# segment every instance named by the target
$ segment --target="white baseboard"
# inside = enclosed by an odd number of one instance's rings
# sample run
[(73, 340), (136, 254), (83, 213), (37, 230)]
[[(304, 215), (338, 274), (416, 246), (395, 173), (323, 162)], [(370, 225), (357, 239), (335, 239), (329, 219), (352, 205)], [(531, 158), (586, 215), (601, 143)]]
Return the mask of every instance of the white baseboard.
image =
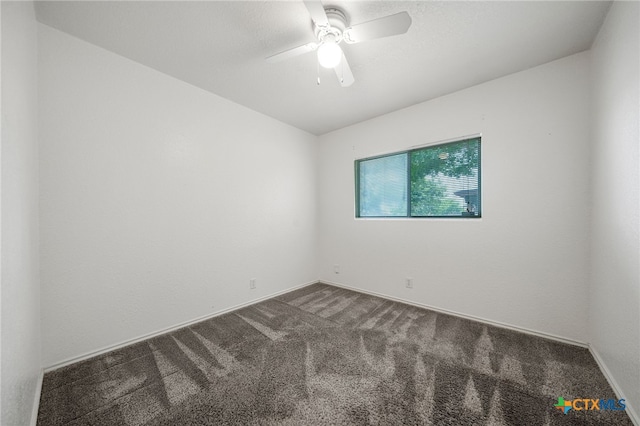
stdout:
[(380, 297), (418, 307), (427, 309), (446, 314), (487, 324), (503, 328), (565, 343), (586, 348), (589, 350), (618, 399), (625, 399), (626, 407), (626, 412), (635, 426), (640, 426), (640, 417), (638, 413), (625, 396), (617, 382), (595, 348), (590, 344), (551, 334), (492, 320), (465, 314), (420, 303), (372, 291), (362, 289), (339, 283), (323, 280), (319, 281), (321, 282), (330, 285), (362, 293)]
[[(36, 426), (44, 373), (78, 362), (151, 338), (174, 331), (181, 328), (246, 307), (294, 290), (300, 289), (318, 282), (354, 291), (395, 301), (409, 305), (490, 325), (582, 347), (588, 348), (619, 400), (625, 398), (623, 393), (596, 349), (590, 344), (552, 334), (509, 324), (445, 309), (385, 294), (354, 287), (340, 283), (324, 280), (309, 282), (264, 296), (256, 299), (203, 316), (166, 328), (93, 351), (68, 359), (45, 368), (41, 369), (38, 380), (31, 419), (31, 426)], [(640, 417), (627, 399), (627, 413), (635, 426), (640, 426)]]
[(41, 394), (43, 382), (44, 373), (44, 369), (41, 368), (38, 376), (34, 398), (30, 423), (31, 426), (37, 426), (37, 418), (39, 410), (39, 405)]
[(45, 373), (51, 371), (113, 351), (148, 339), (174, 331), (194, 324), (212, 318), (252, 305), (256, 304), (279, 295), (317, 283), (319, 281), (312, 281), (264, 296), (252, 300), (244, 303), (227, 308), (165, 328), (134, 338), (130, 339), (76, 356), (61, 361), (44, 368)]
[(330, 285), (347, 289), (361, 293), (367, 294), (434, 311), (495, 326), (541, 337), (586, 348), (590, 347), (587, 343), (555, 335), (484, 318), (466, 314), (385, 294), (367, 290), (327, 280), (309, 282), (283, 290), (237, 305), (162, 329), (131, 339), (127, 340), (60, 361), (44, 368), (45, 373), (62, 367), (101, 355), (105, 353), (125, 347), (129, 345), (183, 328), (205, 320), (219, 316), (260, 302), (270, 298), (320, 282)]
[(420, 303), (372, 291), (362, 289), (343, 284), (324, 280), (319, 282), (330, 285), (343, 288), (361, 293), (384, 298), (413, 306), (430, 310), (499, 327), (565, 343), (586, 348), (589, 350), (618, 399), (625, 399), (626, 407), (626, 412), (635, 426), (640, 426), (640, 417), (622, 391), (608, 368), (595, 348), (590, 344), (559, 336), (501, 322), (465, 314)]
[(540, 337), (585, 348), (589, 346), (587, 343), (548, 333), (530, 329), (501, 322), (445, 309), (385, 294), (367, 290), (339, 283), (324, 280), (320, 280), (320, 282), (330, 285), (344, 288), (350, 290), (383, 298), (418, 307), (453, 316), (487, 324), (490, 325)]
[(589, 344), (588, 348), (606, 379), (616, 395), (617, 399), (625, 399), (626, 408), (626, 412), (635, 426), (640, 426), (640, 417), (624, 394), (621, 390), (619, 385), (612, 375), (610, 371), (604, 362), (598, 351), (590, 344)]

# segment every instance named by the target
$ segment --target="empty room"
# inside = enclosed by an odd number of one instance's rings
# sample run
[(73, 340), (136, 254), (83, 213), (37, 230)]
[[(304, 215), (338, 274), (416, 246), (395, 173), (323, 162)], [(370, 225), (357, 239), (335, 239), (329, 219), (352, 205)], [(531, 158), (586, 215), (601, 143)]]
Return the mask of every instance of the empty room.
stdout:
[(3, 426), (106, 425), (640, 425), (640, 1), (1, 1), (1, 321), (0, 422)]

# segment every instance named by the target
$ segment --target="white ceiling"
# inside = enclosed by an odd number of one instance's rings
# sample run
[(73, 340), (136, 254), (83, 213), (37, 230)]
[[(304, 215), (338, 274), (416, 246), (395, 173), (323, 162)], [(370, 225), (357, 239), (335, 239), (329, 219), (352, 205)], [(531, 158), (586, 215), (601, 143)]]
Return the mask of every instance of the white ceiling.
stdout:
[(320, 69), (321, 85), (316, 84), (318, 63), (314, 52), (278, 63), (266, 63), (265, 57), (314, 40), (311, 19), (302, 1), (119, 1), (39, 2), (36, 6), (37, 19), (43, 23), (306, 131), (318, 135), (446, 94), (588, 49), (604, 19), (610, 3), (593, 1), (484, 2), (394, 1), (326, 1), (325, 5), (338, 6), (346, 12), (352, 25), (402, 11), (409, 13), (414, 23), (406, 34), (352, 45), (342, 45), (355, 77), (352, 87), (342, 88), (332, 70)]

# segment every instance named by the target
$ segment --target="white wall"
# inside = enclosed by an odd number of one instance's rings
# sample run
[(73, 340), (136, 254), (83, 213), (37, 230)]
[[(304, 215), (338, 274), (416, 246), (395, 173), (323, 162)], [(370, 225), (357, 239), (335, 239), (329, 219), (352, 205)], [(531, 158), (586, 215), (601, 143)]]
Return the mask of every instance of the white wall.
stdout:
[[(49, 365), (311, 281), (316, 280), (316, 137), (46, 26), (39, 25), (39, 45), (41, 229), (44, 365)], [(250, 278), (257, 278), (257, 290), (248, 290)]]
[(36, 396), (41, 368), (40, 315), (40, 298), (38, 252), (37, 93), (37, 36), (33, 2), (5, 2), (1, 4), (2, 18), (2, 74), (1, 221), (1, 286), (2, 290), (1, 321), (2, 346), (1, 357), (1, 401), (2, 411), (0, 423), (4, 425), (22, 425), (29, 424)]
[(592, 104), (591, 205), (592, 209), (590, 266), (589, 338), (593, 348), (600, 357), (635, 412), (636, 420), (640, 422), (640, 301), (640, 199), (639, 195), (640, 177), (639, 170), (640, 118), (640, 33), (637, 26), (640, 21), (640, 4), (636, 2), (614, 2), (591, 51), (592, 77)]
[[(415, 302), (580, 341), (586, 342), (586, 305), (588, 206), (587, 188), (588, 110), (588, 53), (581, 53), (358, 124), (320, 137), (319, 193), (320, 211), (320, 279), (409, 300)], [(447, 219), (354, 220), (354, 159), (405, 149), (415, 145), (469, 135), (482, 132), (483, 219), (474, 220)], [(414, 289), (404, 288), (404, 277), (414, 278)], [(333, 264), (341, 265), (340, 275), (333, 272)]]
[[(318, 278), (579, 341), (592, 343), (629, 401), (640, 406), (640, 293), (638, 257), (638, 28), (638, 2), (614, 4), (592, 53), (579, 54), (343, 129), (319, 138), (319, 193), (316, 201), (315, 137), (40, 24), (39, 29), (40, 139), (44, 366), (52, 364)], [(354, 220), (353, 159), (476, 133), (483, 133), (483, 218), (479, 220)], [(7, 235), (7, 174), (21, 163), (7, 159), (6, 105), (15, 105), (20, 97), (3, 95), (2, 199), (3, 285), (3, 347), (37, 346), (37, 290), (32, 284), (18, 290), (26, 297), (7, 295), (5, 240), (22, 244), (27, 264), (20, 271), (31, 284), (37, 281), (37, 261), (30, 252), (37, 243), (33, 216), (20, 217), (29, 237)], [(25, 367), (5, 377), (6, 356), (3, 348), (3, 399), (32, 395), (38, 362), (33, 351), (10, 364)], [(11, 88), (26, 91), (28, 100), (18, 134), (29, 142), (18, 153), (25, 161), (34, 159), (35, 89), (27, 83)], [(22, 168), (20, 202), (32, 213), (36, 166)], [(4, 337), (8, 315), (24, 315), (27, 339), (15, 343)], [(5, 6), (3, 2), (3, 90), (7, 76), (5, 56), (33, 53), (34, 39), (25, 35), (26, 49), (5, 50)], [(22, 79), (34, 79), (32, 56), (15, 66)], [(33, 29), (32, 9), (14, 7), (29, 24), (18, 31)], [(7, 380), (23, 380), (25, 387), (7, 394)], [(22, 311), (4, 309), (8, 301), (25, 300)], [(415, 289), (404, 289), (404, 277), (413, 277)], [(591, 171), (588, 162), (590, 129), (593, 133)], [(315, 270), (316, 237), (319, 241), (319, 273)], [(247, 282), (256, 276), (259, 288), (250, 292)], [(594, 106), (589, 127), (589, 88)], [(6, 415), (27, 416), (27, 408)], [(589, 224), (594, 228), (589, 253)], [(588, 66), (594, 66), (591, 85)]]

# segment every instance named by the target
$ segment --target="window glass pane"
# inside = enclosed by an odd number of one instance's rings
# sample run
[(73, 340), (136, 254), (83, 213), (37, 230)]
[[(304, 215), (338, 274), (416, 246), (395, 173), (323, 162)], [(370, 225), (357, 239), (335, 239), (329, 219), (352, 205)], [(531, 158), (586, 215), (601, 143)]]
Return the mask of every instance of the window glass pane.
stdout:
[(411, 216), (480, 216), (479, 171), (480, 145), (479, 138), (419, 149), (410, 153), (411, 169)]
[(408, 157), (407, 153), (360, 161), (359, 166), (359, 217), (396, 216), (407, 216), (407, 173)]

